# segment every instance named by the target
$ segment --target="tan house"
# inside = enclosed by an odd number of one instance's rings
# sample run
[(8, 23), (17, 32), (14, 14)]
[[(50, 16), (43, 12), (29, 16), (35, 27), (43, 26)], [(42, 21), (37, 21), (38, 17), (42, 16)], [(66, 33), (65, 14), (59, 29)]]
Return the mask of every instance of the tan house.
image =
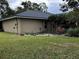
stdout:
[(0, 20), (2, 21), (2, 25), (4, 32), (8, 32), (21, 34), (32, 33), (41, 33), (46, 31), (47, 30), (47, 26), (46, 22), (48, 21), (48, 18), (51, 14), (39, 11), (27, 11), (20, 13), (12, 17), (10, 17)]

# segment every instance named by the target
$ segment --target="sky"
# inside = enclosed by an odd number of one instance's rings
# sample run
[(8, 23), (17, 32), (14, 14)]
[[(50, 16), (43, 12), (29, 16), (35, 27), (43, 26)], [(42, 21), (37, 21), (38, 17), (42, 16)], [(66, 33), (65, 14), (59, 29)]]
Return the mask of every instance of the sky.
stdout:
[[(40, 2), (45, 2), (48, 7), (48, 12), (50, 12), (56, 14), (62, 13), (62, 11), (60, 11), (60, 7), (59, 4), (63, 3), (62, 0), (30, 0), (31, 2), (42, 3)], [(20, 6), (20, 5), (22, 1), (27, 1), (25, 0), (8, 0), (9, 3), (11, 8), (15, 9), (15, 7)]]

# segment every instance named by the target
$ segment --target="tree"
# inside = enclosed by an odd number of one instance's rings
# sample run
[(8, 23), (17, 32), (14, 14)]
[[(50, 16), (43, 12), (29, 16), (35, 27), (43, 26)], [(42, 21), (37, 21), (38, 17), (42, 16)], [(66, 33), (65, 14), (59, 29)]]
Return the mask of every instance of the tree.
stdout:
[(0, 12), (1, 18), (7, 17), (14, 14), (14, 11), (10, 8), (8, 3), (7, 0), (0, 0)]
[(28, 10), (26, 9), (28, 9), (28, 5), (27, 0), (26, 2), (22, 2), (21, 5), (23, 5), (24, 9)]
[(32, 6), (31, 1), (24, 1), (26, 2), (22, 2), (21, 5), (23, 5), (23, 6), (25, 10), (32, 9)]
[(61, 11), (63, 11), (64, 12), (70, 10), (68, 9), (73, 9), (68, 13), (66, 13), (66, 17), (67, 19), (66, 20), (75, 25), (77, 26), (75, 27), (79, 27), (79, 0), (62, 0), (66, 2), (66, 4), (62, 4), (61, 7)]
[(33, 3), (30, 1), (25, 1), (27, 2), (22, 2), (21, 6), (22, 4), (25, 10), (29, 10), (27, 9), (31, 10), (39, 10), (39, 4), (35, 3)]
[(67, 18), (66, 18), (65, 14), (55, 14), (57, 15), (53, 15), (49, 17), (49, 21), (50, 20), (54, 22), (59, 26), (60, 25), (65, 23), (63, 22), (65, 22)]
[(7, 1), (5, 0), (0, 0), (0, 16), (2, 17), (6, 12), (7, 7), (9, 6)]
[(19, 13), (23, 11), (23, 8), (21, 7), (17, 7), (16, 12), (17, 13)]
[(4, 17), (9, 17), (15, 15), (15, 11), (13, 10), (9, 7), (8, 6), (7, 11), (3, 17), (6, 18)]
[(29, 10), (27, 9), (32, 10), (39, 10), (43, 12), (47, 12), (48, 7), (47, 7), (46, 3), (42, 3), (38, 4), (39, 3), (33, 3), (30, 1), (25, 1), (27, 2), (22, 2), (21, 5), (23, 5), (24, 9), (25, 10)]
[(32, 9), (35, 10), (40, 10), (39, 5), (40, 4), (34, 3), (33, 2)]
[[(66, 19), (65, 14), (55, 14), (57, 15), (53, 15), (48, 18), (50, 22), (50, 25), (52, 21), (53, 26), (52, 24), (53, 29), (53, 33), (54, 31), (55, 33), (58, 27), (62, 28), (66, 28), (67, 29), (69, 25), (68, 24), (65, 19)], [(50, 28), (51, 28), (51, 27), (50, 26)]]
[(32, 9), (32, 5), (31, 1), (28, 1), (28, 9)]
[(61, 11), (63, 11), (64, 12), (70, 10), (68, 9), (78, 10), (79, 8), (79, 0), (62, 0), (66, 2), (63, 4), (61, 4)]
[(79, 10), (75, 10), (77, 11), (72, 11), (66, 14), (66, 18), (68, 18), (66, 20), (70, 22), (71, 24), (72, 22), (74, 26), (75, 25), (77, 27), (79, 27)]
[(40, 10), (44, 12), (47, 12), (48, 7), (47, 7), (46, 3), (40, 3), (39, 6), (40, 6)]

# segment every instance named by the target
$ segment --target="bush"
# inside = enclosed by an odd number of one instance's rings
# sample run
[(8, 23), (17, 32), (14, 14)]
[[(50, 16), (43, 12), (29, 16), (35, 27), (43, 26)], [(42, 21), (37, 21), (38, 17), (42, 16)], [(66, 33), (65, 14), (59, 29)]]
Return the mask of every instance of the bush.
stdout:
[(70, 29), (69, 28), (67, 32), (68, 36), (73, 36), (78, 37), (79, 35), (79, 28), (73, 28), (75, 29), (71, 28)]

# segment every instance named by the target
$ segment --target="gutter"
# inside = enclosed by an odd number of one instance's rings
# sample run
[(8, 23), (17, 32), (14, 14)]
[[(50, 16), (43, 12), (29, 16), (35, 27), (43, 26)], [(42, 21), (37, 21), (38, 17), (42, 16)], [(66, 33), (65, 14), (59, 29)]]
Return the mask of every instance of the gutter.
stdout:
[(15, 18), (23, 18), (34, 19), (38, 19), (45, 20), (49, 20), (46, 18), (40, 17), (36, 17), (24, 16), (20, 17), (22, 16), (12, 16), (14, 17), (10, 17), (2, 19), (0, 21), (4, 21)]
[(18, 19), (16, 17), (16, 26), (17, 34), (19, 34), (18, 29)]
[(17, 18), (17, 16), (12, 16), (14, 17), (10, 17), (2, 19), (0, 21), (3, 21), (14, 18)]

